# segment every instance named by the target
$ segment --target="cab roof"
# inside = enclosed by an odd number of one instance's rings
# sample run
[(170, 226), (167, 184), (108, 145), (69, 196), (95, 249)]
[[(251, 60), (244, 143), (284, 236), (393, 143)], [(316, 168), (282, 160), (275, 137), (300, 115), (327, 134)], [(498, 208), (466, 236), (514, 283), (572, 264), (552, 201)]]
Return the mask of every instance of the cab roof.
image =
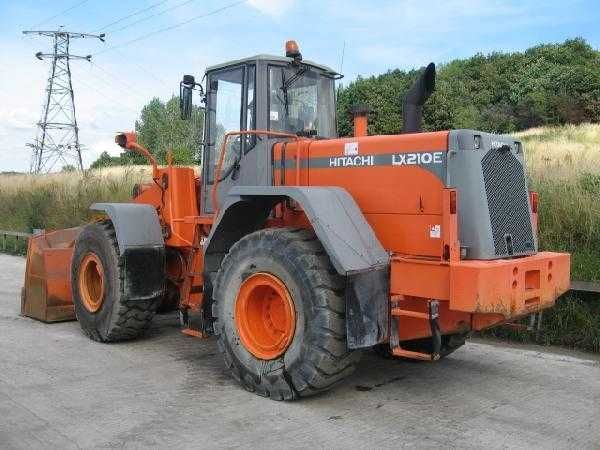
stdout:
[[(289, 57), (261, 54), (260, 54), (257, 55), (237, 60), (227, 62), (211, 66), (206, 69), (206, 73), (216, 70), (240, 64), (261, 61), (268, 61), (290, 63), (294, 61), (294, 59)], [(308, 65), (321, 70), (332, 76), (340, 75), (338, 72), (330, 68), (330, 67), (306, 60), (301, 60), (302, 64)]]

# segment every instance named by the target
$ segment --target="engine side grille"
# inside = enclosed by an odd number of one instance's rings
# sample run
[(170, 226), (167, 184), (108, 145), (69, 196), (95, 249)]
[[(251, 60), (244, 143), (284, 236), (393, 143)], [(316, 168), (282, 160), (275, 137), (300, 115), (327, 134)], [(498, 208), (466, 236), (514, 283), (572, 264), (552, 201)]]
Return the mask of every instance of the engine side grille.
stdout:
[(490, 149), (482, 160), (482, 167), (495, 250), (497, 256), (515, 255), (534, 252), (535, 246), (528, 202), (528, 194), (525, 179), (525, 175), (523, 166), (511, 151), (499, 151), (495, 149)]

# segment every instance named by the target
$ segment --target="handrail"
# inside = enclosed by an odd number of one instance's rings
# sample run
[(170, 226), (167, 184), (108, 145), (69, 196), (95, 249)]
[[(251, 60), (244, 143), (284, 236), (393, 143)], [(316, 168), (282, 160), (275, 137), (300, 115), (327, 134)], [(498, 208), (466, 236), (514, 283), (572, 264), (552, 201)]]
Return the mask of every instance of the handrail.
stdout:
[[(246, 130), (244, 131), (227, 132), (224, 137), (221, 147), (219, 159), (213, 179), (213, 184), (211, 192), (211, 198), (216, 216), (218, 212), (217, 201), (217, 187), (221, 174), (222, 166), (224, 158), (227, 141), (230, 136), (245, 135), (258, 135), (262, 134), (267, 136), (284, 137), (293, 139), (297, 142), (301, 139), (295, 134), (274, 131), (262, 130)], [(298, 147), (296, 158), (297, 166), (300, 162), (299, 157), (299, 149)]]

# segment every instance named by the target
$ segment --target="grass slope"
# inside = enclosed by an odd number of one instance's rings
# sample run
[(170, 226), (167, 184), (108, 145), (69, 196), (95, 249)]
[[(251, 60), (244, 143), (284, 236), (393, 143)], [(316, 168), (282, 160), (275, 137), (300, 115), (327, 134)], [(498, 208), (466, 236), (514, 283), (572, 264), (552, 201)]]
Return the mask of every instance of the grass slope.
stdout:
[[(540, 194), (539, 237), (541, 249), (566, 251), (572, 253), (572, 280), (600, 281), (600, 123), (529, 129), (516, 135), (524, 141), (528, 169), (530, 189)], [(600, 353), (600, 298), (596, 295), (569, 293), (559, 299), (555, 307), (543, 313), (541, 333), (534, 333), (499, 327), (483, 334), (521, 342), (534, 342), (550, 345), (561, 345)], [(526, 324), (528, 319), (520, 322)]]
[(539, 239), (541, 249), (567, 251), (572, 253), (572, 279), (592, 281), (600, 281), (600, 124), (584, 124), (549, 128), (535, 128), (516, 135), (524, 141), (529, 177), (530, 189), (539, 192), (540, 198), (539, 223)]
[(50, 230), (72, 227), (86, 222), (91, 215), (88, 207), (95, 202), (112, 202), (128, 201), (134, 184), (149, 179), (150, 169), (144, 166), (130, 166), (132, 167), (91, 170), (84, 174), (71, 172), (43, 175), (0, 175), (0, 229), (29, 232), (35, 228)]

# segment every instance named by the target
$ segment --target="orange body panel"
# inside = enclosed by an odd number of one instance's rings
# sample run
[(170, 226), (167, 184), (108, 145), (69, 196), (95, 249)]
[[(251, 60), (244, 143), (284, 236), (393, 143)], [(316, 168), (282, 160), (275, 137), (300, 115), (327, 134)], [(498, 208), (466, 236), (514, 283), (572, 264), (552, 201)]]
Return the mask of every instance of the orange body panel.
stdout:
[(188, 219), (198, 217), (198, 205), (195, 174), (193, 168), (177, 167), (158, 168), (157, 183), (142, 186), (140, 194), (133, 199), (134, 202), (154, 205), (157, 209), (162, 224), (168, 227), (165, 245), (173, 247), (189, 247), (193, 245), (194, 229), (197, 221)]
[[(481, 316), (472, 325), (472, 329), (478, 330), (507, 321), (553, 306), (557, 297), (569, 289), (570, 281), (570, 258), (568, 254), (542, 252), (528, 257), (487, 261), (468, 260), (445, 262), (403, 257), (392, 258), (391, 268), (391, 295), (409, 298), (419, 298), (419, 302), (410, 304), (408, 310), (425, 311), (424, 299), (435, 299), (442, 300), (440, 305), (442, 329), (460, 329), (458, 320), (464, 320), (463, 316), (456, 316), (454, 325), (448, 320), (450, 315), (444, 313), (444, 308), (453, 313), (468, 313), (467, 315)], [(403, 321), (403, 326), (409, 329), (401, 328), (401, 336), (406, 339), (416, 335), (422, 337), (416, 327), (420, 325), (420, 331), (429, 335), (429, 329), (416, 321)]]
[[(391, 266), (390, 291), (392, 304), (399, 302), (404, 309), (425, 313), (429, 299), (440, 300), (440, 325), (442, 333), (448, 334), (483, 328), (515, 319), (525, 314), (552, 306), (554, 299), (567, 290), (569, 285), (569, 255), (542, 253), (532, 257), (493, 261), (461, 261), (456, 210), (460, 201), (455, 190), (446, 188), (442, 180), (433, 173), (418, 166), (400, 168), (388, 165), (374, 165), (350, 167), (328, 167), (324, 160), (345, 155), (345, 144), (358, 143), (359, 155), (386, 155), (400, 153), (435, 151), (448, 151), (448, 132), (442, 132), (387, 136), (362, 136), (360, 131), (356, 137), (330, 140), (289, 142), (274, 147), (274, 185), (338, 186), (345, 188), (354, 198), (385, 249), (392, 253)], [(401, 341), (431, 336), (431, 330), (427, 320), (402, 316), (399, 331)], [(284, 211), (270, 224), (281, 226), (310, 226), (303, 215)], [(533, 290), (523, 279), (514, 289), (512, 271), (515, 266), (523, 273), (539, 273), (540, 287)], [(530, 199), (536, 206), (532, 212), (532, 224), (537, 230), (537, 194), (531, 192)], [(554, 267), (551, 279), (540, 265), (550, 261)], [(441, 237), (432, 237), (430, 230), (435, 226), (441, 226)], [(537, 277), (529, 274), (530, 280)]]
[(442, 213), (442, 194), (444, 186), (441, 180), (433, 174), (416, 166), (406, 166), (401, 169), (393, 166), (365, 166), (334, 168), (317, 166), (314, 162), (344, 155), (346, 143), (357, 143), (361, 155), (388, 155), (418, 151), (447, 151), (448, 131), (431, 133), (385, 136), (372, 136), (316, 141), (302, 141), (275, 145), (274, 156), (276, 163), (285, 162), (285, 170), (278, 169), (274, 170), (275, 185), (296, 185), (297, 175), (297, 148), (300, 147), (300, 185), (319, 186), (342, 186), (352, 195), (384, 247), (392, 252), (415, 255), (438, 256), (442, 254), (440, 239), (432, 239), (429, 235), (430, 225), (441, 225)]
[(570, 288), (570, 256), (566, 254), (547, 252), (541, 252), (525, 258), (485, 261), (462, 261), (450, 264), (450, 308), (457, 311), (501, 314), (506, 318), (522, 316), (534, 311), (553, 306), (556, 298)]
[(179, 253), (167, 253), (167, 276), (171, 283), (178, 288), (182, 307), (197, 310), (201, 307), (203, 298), (202, 289), (204, 282), (204, 261), (200, 243), (203, 237), (207, 235), (209, 230), (204, 227), (212, 223), (212, 217), (205, 217), (199, 216), (197, 187), (199, 183), (192, 168), (174, 167), (170, 165), (165, 168), (158, 169), (155, 183), (141, 186), (138, 196), (134, 197), (134, 202), (154, 205), (157, 209), (159, 217), (165, 236), (165, 245), (179, 250)]

